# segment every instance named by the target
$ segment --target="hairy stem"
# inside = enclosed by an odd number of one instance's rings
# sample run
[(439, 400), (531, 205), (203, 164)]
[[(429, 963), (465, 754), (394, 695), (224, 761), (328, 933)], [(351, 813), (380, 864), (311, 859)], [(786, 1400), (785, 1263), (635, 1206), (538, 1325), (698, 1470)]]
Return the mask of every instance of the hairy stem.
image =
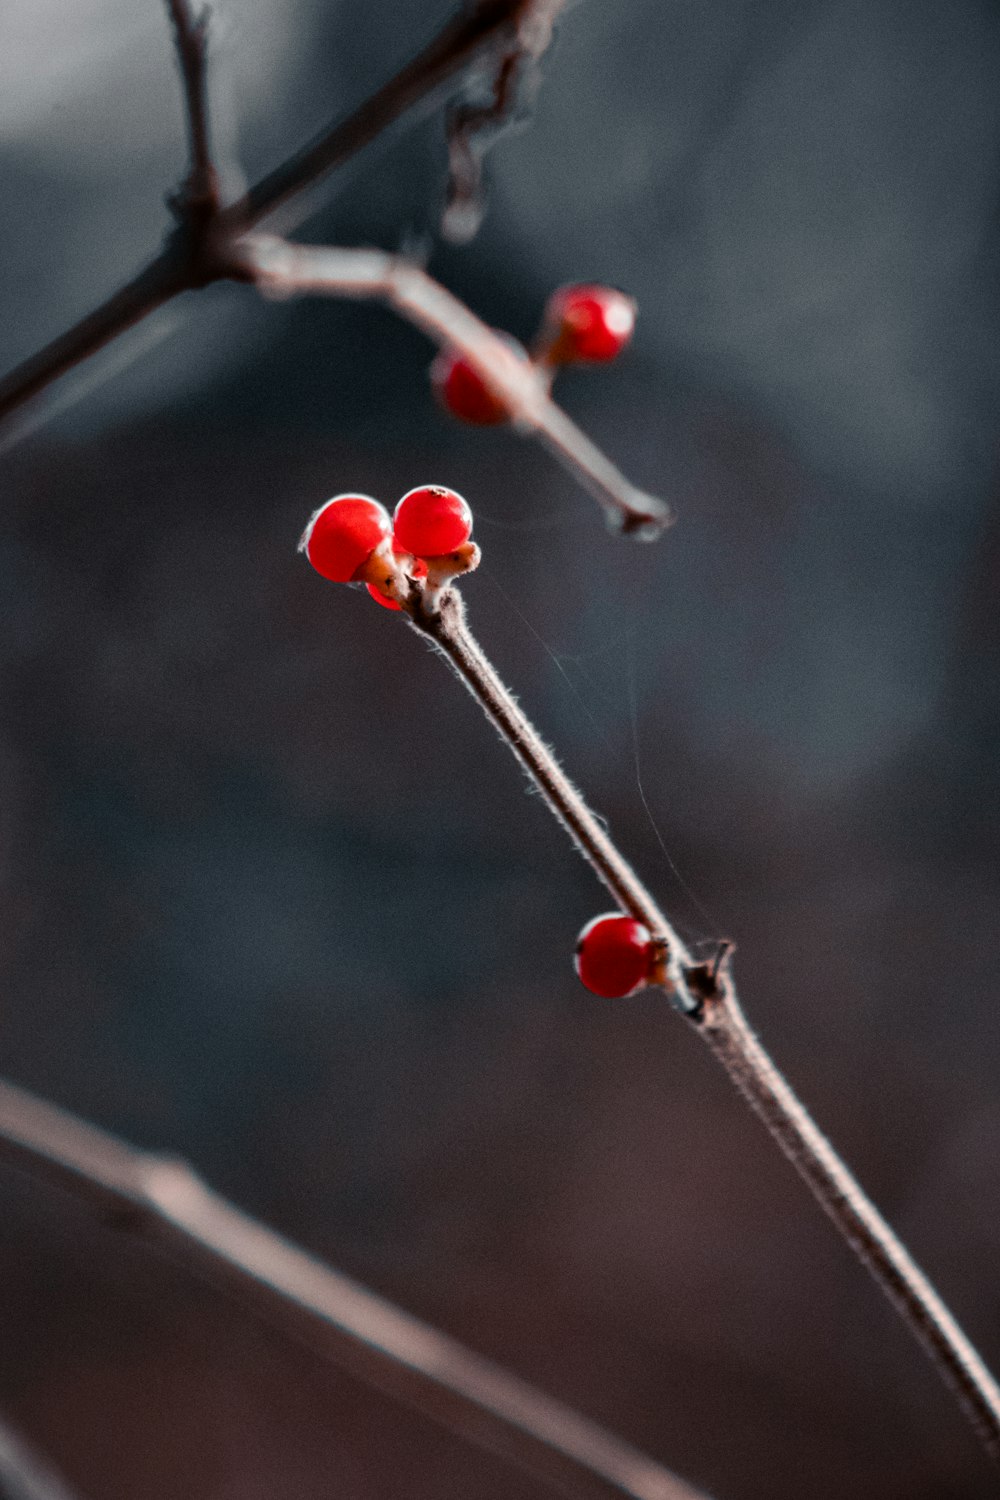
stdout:
[(470, 634), (459, 595), (453, 588), (443, 595), (438, 614), (414, 610), (411, 623), (434, 641), (494, 724), (558, 818), (621, 907), (668, 941), (670, 996), (701, 1036), (839, 1230), (954, 1392), (990, 1456), (1000, 1463), (1000, 1388), (948, 1308), (792, 1090), (747, 1023), (736, 997), (728, 962), (712, 968), (697, 963), (570, 781)]
[(707, 1500), (702, 1492), (597, 1425), (333, 1269), (242, 1212), (211, 1190), (185, 1162), (136, 1148), (9, 1083), (0, 1081), (0, 1160), (45, 1176), (78, 1196), (114, 1226), (158, 1238), (213, 1281), (234, 1292), (269, 1321), (355, 1377), (419, 1411), (458, 1436), (515, 1464), (568, 1496), (586, 1500)]

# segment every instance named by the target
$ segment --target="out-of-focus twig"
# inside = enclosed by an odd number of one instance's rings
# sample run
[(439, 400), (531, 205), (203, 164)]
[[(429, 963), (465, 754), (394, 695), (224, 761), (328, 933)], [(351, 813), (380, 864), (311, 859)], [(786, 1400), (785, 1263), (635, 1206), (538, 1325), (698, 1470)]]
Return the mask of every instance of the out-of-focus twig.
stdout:
[(244, 233), (353, 156), (416, 104), (431, 98), (454, 77), (491, 50), (509, 44), (528, 0), (481, 0), (448, 22), (431, 43), (347, 118), (333, 124), (231, 204), (220, 208), (209, 143), (204, 19), (196, 19), (187, 0), (165, 0), (174, 31), (187, 111), (190, 160), (186, 178), (171, 203), (179, 222), (159, 255), (125, 286), (79, 322), (0, 379), (0, 420), (13, 412), (124, 331), (178, 294), (230, 276), (233, 268), (222, 251), (234, 236)]
[(206, 8), (196, 15), (188, 0), (166, 0), (169, 15), (174, 28), (175, 50), (183, 86), (189, 153), (189, 173), (172, 201), (178, 219), (191, 225), (205, 224), (215, 216), (220, 207), (218, 182), (211, 146), (208, 94), (207, 55), (209, 12)]
[(82, 1500), (77, 1491), (72, 1493), (63, 1480), (53, 1470), (47, 1460), (38, 1455), (6, 1421), (0, 1421), (0, 1500)]
[(556, 20), (566, 0), (535, 0), (523, 7), (511, 42), (492, 60), (485, 79), (475, 77), (469, 82), (473, 97), (456, 102), (447, 113), (449, 171), (442, 230), (447, 238), (463, 244), (476, 234), (482, 219), (484, 204), (482, 165), (484, 155), (504, 131), (524, 118), (538, 83), (540, 60), (550, 46)]
[(522, 25), (524, 15), (539, 6), (540, 0), (477, 0), (451, 19), (426, 47), (346, 119), (328, 127), (224, 210), (223, 226), (237, 233), (259, 224), (332, 171), (349, 160), (413, 107), (434, 97), (441, 88), (478, 61), (510, 46)]
[(399, 258), (373, 251), (314, 249), (246, 231), (362, 147), (403, 112), (483, 54), (498, 49), (500, 56), (536, 58), (548, 43), (554, 19), (565, 0), (481, 0), (451, 21), (427, 48), (348, 119), (324, 133), (231, 205), (222, 206), (211, 150), (207, 90), (207, 11), (196, 16), (188, 0), (165, 0), (173, 25), (186, 106), (190, 158), (188, 174), (171, 203), (178, 224), (159, 257), (104, 304), (0, 381), (0, 421), (124, 331), (182, 292), (233, 277), (274, 293), (316, 292), (328, 295), (380, 297), (437, 341), (460, 349), (508, 407), (518, 428), (536, 435), (599, 501), (616, 527), (643, 537), (655, 537), (672, 518), (663, 502), (635, 488), (555, 403), (533, 369), (524, 365), (460, 301), (417, 267)]
[(216, 1195), (183, 1161), (142, 1151), (7, 1082), (0, 1082), (0, 1160), (52, 1179), (98, 1210), (115, 1226), (158, 1239), (296, 1339), (366, 1383), (420, 1411), (459, 1436), (506, 1459), (579, 1500), (707, 1500), (703, 1493), (594, 1423), (321, 1262)]
[(664, 502), (636, 488), (552, 400), (544, 379), (456, 297), (415, 263), (379, 250), (305, 246), (269, 236), (251, 235), (236, 243), (233, 253), (241, 273), (270, 295), (285, 296), (312, 294), (381, 300), (440, 345), (460, 351), (507, 409), (516, 428), (537, 437), (598, 501), (613, 526), (644, 538), (655, 537), (673, 518)]
[(448, 588), (436, 610), (409, 609), (412, 625), (433, 641), (483, 709), (619, 905), (667, 946), (667, 992), (725, 1069), (742, 1096), (750, 1104), (914, 1336), (919, 1340), (965, 1411), (991, 1458), (1000, 1463), (1000, 1387), (944, 1302), (796, 1096), (746, 1021), (735, 993), (727, 955), (711, 966), (697, 961), (563, 771), (468, 629), (459, 592)]

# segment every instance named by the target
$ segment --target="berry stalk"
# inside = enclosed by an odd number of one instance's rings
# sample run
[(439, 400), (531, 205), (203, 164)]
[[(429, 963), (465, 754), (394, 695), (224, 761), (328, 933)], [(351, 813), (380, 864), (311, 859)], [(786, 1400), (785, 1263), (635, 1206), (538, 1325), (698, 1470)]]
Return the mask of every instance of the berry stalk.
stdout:
[(755, 1112), (906, 1325), (931, 1358), (971, 1422), (989, 1456), (1000, 1464), (1000, 1387), (937, 1292), (800, 1101), (750, 1027), (735, 995), (727, 955), (714, 965), (698, 964), (569, 779), (468, 631), (461, 599), (453, 588), (447, 588), (434, 612), (416, 608), (409, 616), (414, 627), (431, 638), (492, 721), (555, 814), (623, 910), (667, 944), (664, 988), (722, 1065), (742, 1097)]
[(438, 611), (416, 610), (409, 616), (415, 628), (430, 636), (485, 711), (575, 843), (624, 912), (646, 926), (655, 939), (666, 943), (668, 959), (664, 986), (677, 1008), (691, 1015), (701, 1010), (702, 1000), (690, 986), (686, 970), (700, 969), (628, 861), (624, 858), (503, 683), (465, 625), (464, 605), (457, 591), (449, 588), (441, 597)]

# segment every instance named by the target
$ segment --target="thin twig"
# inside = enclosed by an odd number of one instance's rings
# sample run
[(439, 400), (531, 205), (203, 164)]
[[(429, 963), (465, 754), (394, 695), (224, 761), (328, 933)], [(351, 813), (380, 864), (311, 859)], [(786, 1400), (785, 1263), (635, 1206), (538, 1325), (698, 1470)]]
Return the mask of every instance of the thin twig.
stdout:
[(330, 126), (269, 174), (223, 212), (222, 227), (238, 234), (258, 225), (358, 153), (417, 104), (431, 99), (443, 86), (485, 54), (505, 45), (515, 36), (521, 13), (531, 6), (534, 0), (480, 0), (451, 19), (428, 45), (345, 120)]
[(162, 1239), (211, 1280), (234, 1292), (271, 1322), (355, 1377), (418, 1410), (469, 1442), (495, 1453), (572, 1497), (588, 1500), (706, 1500), (703, 1493), (602, 1428), (328, 1266), (242, 1212), (212, 1191), (183, 1161), (140, 1150), (9, 1083), (0, 1081), (0, 1159), (51, 1179), (71, 1191), (116, 1226)]
[(485, 0), (447, 25), (430, 46), (341, 126), (333, 128), (230, 206), (220, 209), (218, 182), (210, 150), (206, 64), (207, 14), (196, 19), (187, 0), (167, 0), (184, 87), (190, 152), (189, 172), (172, 205), (179, 224), (159, 257), (117, 294), (0, 381), (0, 421), (125, 330), (177, 295), (227, 277), (250, 282), (273, 294), (320, 293), (326, 295), (379, 297), (438, 342), (460, 349), (503, 401), (522, 430), (533, 433), (602, 505), (616, 527), (642, 538), (654, 538), (673, 518), (663, 502), (637, 489), (551, 399), (543, 382), (455, 297), (413, 264), (378, 251), (318, 249), (244, 231), (352, 154), (400, 114), (484, 50), (511, 38), (531, 56), (543, 48), (562, 0)]
[(958, 1399), (990, 1456), (1000, 1463), (1000, 1387), (940, 1297), (789, 1086), (748, 1025), (734, 992), (727, 953), (720, 964), (698, 964), (578, 793), (469, 633), (458, 592), (451, 588), (442, 595), (439, 613), (411, 610), (412, 625), (432, 639), (479, 703), (623, 910), (635, 916), (668, 944), (668, 975), (671, 999), (687, 1016), (850, 1245), (925, 1350)]
[(268, 294), (282, 296), (313, 294), (381, 300), (440, 345), (458, 350), (505, 405), (516, 428), (537, 437), (599, 502), (612, 525), (645, 539), (657, 536), (673, 517), (664, 502), (634, 487), (552, 399), (546, 384), (532, 365), (518, 355), (456, 297), (415, 263), (380, 250), (307, 246), (264, 235), (249, 235), (236, 244), (233, 254), (240, 272)]
[(116, 338), (192, 286), (190, 261), (176, 240), (172, 240), (164, 252), (128, 283), (90, 314), (25, 361), (0, 381), (0, 422), (16, 413), (61, 377), (103, 349)]
[(166, 0), (175, 38), (175, 51), (182, 78), (189, 149), (189, 173), (172, 203), (181, 222), (205, 224), (215, 217), (220, 207), (218, 182), (211, 146), (207, 75), (207, 51), (209, 12), (206, 8), (196, 17), (188, 0)]
[(39, 1455), (3, 1420), (0, 1424), (0, 1500), (79, 1500), (79, 1496), (70, 1490), (45, 1459)]
[(485, 205), (482, 165), (485, 154), (507, 129), (523, 120), (540, 78), (539, 61), (550, 46), (556, 21), (566, 0), (532, 0), (522, 10), (511, 44), (499, 50), (485, 86), (477, 79), (473, 83), (474, 98), (458, 102), (449, 109), (446, 125), (449, 165), (446, 203), (441, 224), (445, 237), (457, 243), (467, 243), (479, 229)]
[[(161, 253), (124, 288), (0, 380), (0, 421), (142, 318), (179, 293), (232, 275), (232, 267), (206, 253), (210, 242), (222, 247), (229, 239), (253, 227), (357, 153), (408, 110), (429, 97), (479, 57), (510, 38), (525, 0), (485, 0), (451, 20), (423, 51), (344, 120), (336, 122), (228, 207), (200, 220), (199, 255), (191, 254), (189, 224), (169, 237)], [(208, 140), (203, 58), (199, 61), (197, 44), (188, 45), (188, 7), (180, 0), (166, 0), (174, 27), (188, 113), (188, 137), (193, 149), (187, 182), (197, 179), (199, 154)]]

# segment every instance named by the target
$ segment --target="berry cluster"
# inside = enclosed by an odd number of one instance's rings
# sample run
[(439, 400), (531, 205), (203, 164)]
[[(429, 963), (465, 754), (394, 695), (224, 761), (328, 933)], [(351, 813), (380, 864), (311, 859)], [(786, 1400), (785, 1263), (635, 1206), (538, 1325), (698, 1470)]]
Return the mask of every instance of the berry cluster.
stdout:
[[(561, 287), (549, 298), (531, 361), (551, 381), (559, 367), (572, 364), (606, 363), (616, 358), (632, 338), (637, 304), (621, 291), (598, 285), (581, 284)], [(506, 406), (464, 356), (451, 349), (443, 349), (431, 365), (431, 383), (441, 406), (456, 419), (472, 425), (498, 425), (509, 419)], [(529, 354), (519, 342), (503, 332), (499, 334), (518, 356), (528, 362)]]
[(577, 941), (575, 959), (576, 973), (585, 987), (604, 998), (622, 998), (635, 993), (649, 984), (665, 982), (663, 943), (657, 941), (646, 926), (634, 918), (618, 913), (607, 913), (594, 918), (582, 929)]
[(468, 503), (458, 493), (441, 485), (412, 488), (399, 502), (392, 517), (381, 503), (369, 496), (349, 493), (333, 497), (312, 515), (298, 546), (321, 577), (337, 582), (365, 584), (371, 597), (390, 610), (408, 609), (416, 596), (431, 607), (440, 589), (456, 576), (478, 566), (479, 548), (470, 541), (473, 519)]

